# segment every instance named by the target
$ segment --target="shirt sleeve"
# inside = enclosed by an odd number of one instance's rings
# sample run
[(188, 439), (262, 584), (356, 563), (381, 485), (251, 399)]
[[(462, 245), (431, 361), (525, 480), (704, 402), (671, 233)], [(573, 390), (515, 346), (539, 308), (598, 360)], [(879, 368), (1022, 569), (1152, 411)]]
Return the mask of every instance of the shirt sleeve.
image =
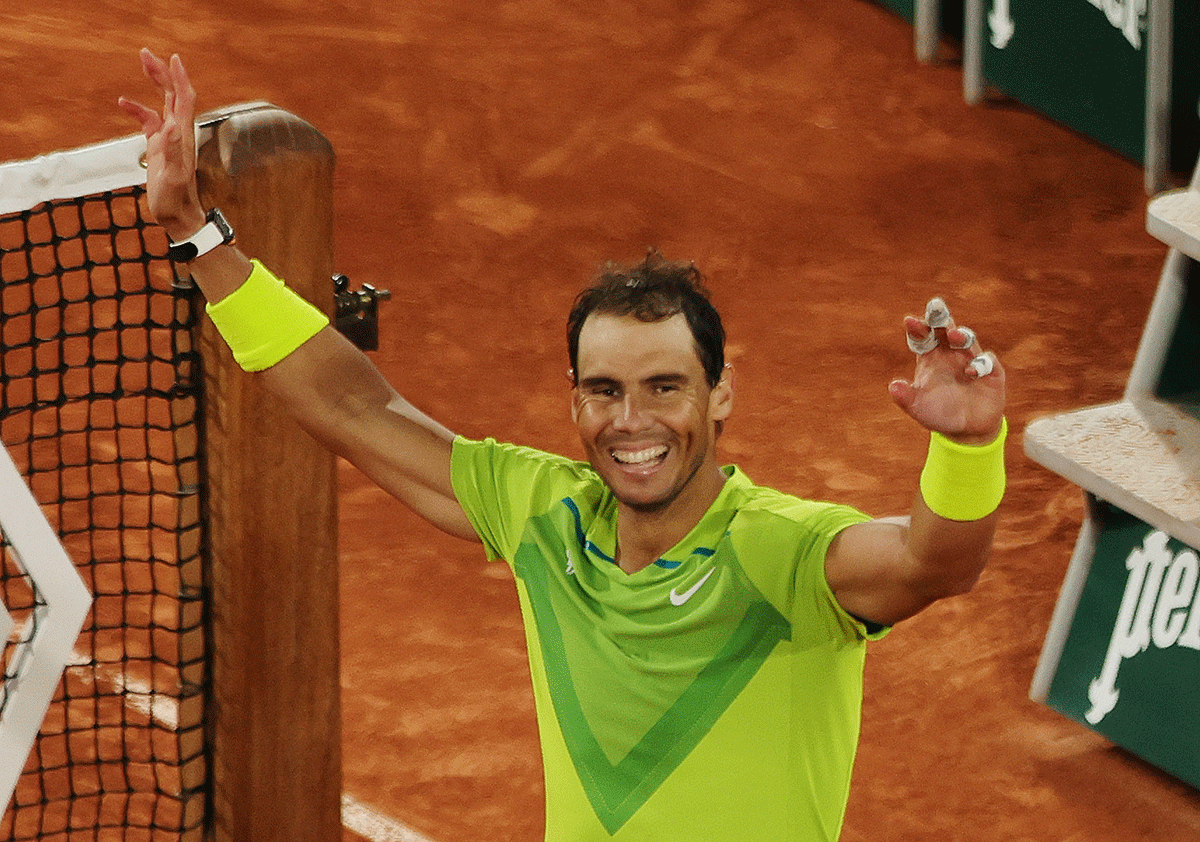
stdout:
[(879, 639), (887, 633), (888, 628), (864, 621), (848, 612), (841, 606), (828, 583), (825, 571), (825, 560), (829, 547), (840, 532), (852, 525), (871, 520), (868, 516), (852, 508), (839, 505), (829, 505), (822, 508), (808, 523), (807, 551), (799, 557), (795, 573), (796, 595), (795, 608), (802, 609), (803, 603), (811, 599), (830, 613), (843, 633), (850, 637), (871, 640)]
[[(891, 627), (868, 621), (848, 612), (843, 608), (829, 585), (825, 572), (824, 553), (819, 568), (820, 574), (819, 591), (839, 615), (843, 618), (843, 622), (857, 637), (872, 641), (881, 639), (890, 631)], [(853, 525), (847, 522), (843, 528)], [(855, 523), (864, 522), (856, 519)], [(828, 543), (832, 543), (832, 535)]]
[(456, 497), (484, 545), (489, 560), (513, 559), (529, 519), (545, 511), (587, 475), (588, 467), (584, 464), (531, 448), (497, 442), (493, 439), (472, 440), (460, 436), (452, 443), (451, 480)]
[(882, 636), (887, 630), (866, 624), (843, 609), (830, 588), (825, 573), (825, 559), (829, 546), (840, 532), (852, 525), (870, 520), (869, 516), (849, 506), (804, 500), (763, 491), (765, 497), (746, 518), (751, 527), (742, 533), (754, 546), (739, 550), (739, 555), (762, 591), (792, 623), (794, 641), (803, 645), (820, 645), (823, 641), (875, 639)]

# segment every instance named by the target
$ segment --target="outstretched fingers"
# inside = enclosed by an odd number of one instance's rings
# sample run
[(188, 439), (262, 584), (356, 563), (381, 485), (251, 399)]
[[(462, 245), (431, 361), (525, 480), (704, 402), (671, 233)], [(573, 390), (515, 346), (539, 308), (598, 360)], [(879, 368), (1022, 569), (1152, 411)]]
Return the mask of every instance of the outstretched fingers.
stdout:
[(908, 315), (904, 321), (907, 345), (919, 357), (924, 357), (940, 347), (957, 352), (968, 352), (971, 356), (965, 359), (963, 354), (956, 355), (963, 360), (963, 374), (968, 377), (979, 377), (986, 376), (996, 369), (996, 359), (994, 355), (984, 353), (973, 330), (969, 327), (956, 325), (944, 301), (940, 297), (928, 301), (924, 320)]
[(916, 355), (916, 368), (911, 380), (897, 379), (888, 384), (891, 397), (908, 414), (928, 428), (968, 441), (993, 435), (1003, 411), (1005, 384), (1004, 372), (996, 356), (982, 348), (974, 330), (956, 324), (942, 298), (929, 301), (924, 318), (907, 316), (904, 321), (907, 344)]
[(938, 344), (938, 337), (936, 331), (925, 322), (908, 315), (905, 319), (905, 330), (907, 343), (911, 351), (917, 355), (922, 356), (934, 350)]
[(924, 322), (911, 315), (904, 320), (908, 344), (911, 350), (921, 356), (933, 351), (944, 338), (947, 330), (954, 326), (948, 308), (942, 299), (935, 297), (927, 303)]
[(998, 361), (994, 353), (989, 351), (979, 354), (972, 358), (968, 366), (968, 376), (973, 375), (975, 379), (986, 377), (996, 371), (999, 365)]
[(975, 350), (977, 347), (977, 338), (973, 330), (968, 327), (963, 326), (959, 326), (947, 331), (947, 335), (948, 347), (955, 350)]
[(163, 96), (163, 107), (161, 113), (127, 97), (120, 97), (118, 101), (120, 107), (141, 123), (143, 132), (148, 138), (165, 128), (167, 134), (173, 135), (175, 127), (191, 124), (194, 115), (195, 93), (186, 70), (178, 55), (172, 55), (169, 62), (165, 62), (148, 49), (144, 47), (139, 53), (144, 74), (158, 87)]
[(189, 77), (180, 57), (176, 54), (171, 56), (170, 62), (167, 68), (169, 107), (173, 113), (190, 123), (193, 114), (195, 101), (195, 92), (190, 82)]
[(164, 61), (148, 49), (142, 49), (139, 54), (144, 75), (157, 86), (163, 98), (160, 111), (125, 96), (118, 100), (119, 106), (139, 123), (147, 141), (146, 156), (148, 200), (151, 216), (172, 235), (190, 235), (202, 224), (204, 215), (195, 183), (196, 149), (194, 125), (195, 93), (183, 63), (177, 55), (172, 55), (169, 61)]
[(186, 85), (187, 76), (177, 55), (172, 55), (169, 63), (164, 61), (147, 48), (143, 48), (139, 54), (145, 75), (160, 88), (170, 103), (179, 87), (180, 73)]
[(122, 96), (118, 100), (118, 105), (127, 113), (140, 123), (144, 136), (150, 137), (161, 129), (163, 122), (158, 112), (138, 102)]

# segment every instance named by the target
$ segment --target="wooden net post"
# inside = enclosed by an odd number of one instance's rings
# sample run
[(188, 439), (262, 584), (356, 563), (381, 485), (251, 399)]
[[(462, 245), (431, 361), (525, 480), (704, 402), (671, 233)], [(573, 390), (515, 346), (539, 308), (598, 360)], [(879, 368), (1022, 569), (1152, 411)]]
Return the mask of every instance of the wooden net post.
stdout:
[[(210, 607), (209, 646), (211, 675), (208, 718), (212, 788), (209, 825), (217, 842), (325, 842), (341, 838), (340, 793), (341, 788), (336, 487), (334, 458), (305, 434), (251, 376), (241, 371), (208, 319), (202, 319), (200, 342), (204, 364)], [(332, 317), (332, 177), (335, 159), (330, 143), (309, 124), (266, 103), (256, 103), (202, 116), (198, 166), (201, 196), (206, 207), (219, 206), (236, 230), (239, 248), (260, 259), (294, 289)]]

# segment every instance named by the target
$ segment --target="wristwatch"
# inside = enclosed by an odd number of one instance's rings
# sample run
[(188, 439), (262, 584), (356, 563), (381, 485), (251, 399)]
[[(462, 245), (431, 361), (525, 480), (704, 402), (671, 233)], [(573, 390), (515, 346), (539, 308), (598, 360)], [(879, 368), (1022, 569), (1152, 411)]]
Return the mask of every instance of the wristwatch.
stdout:
[(235, 242), (235, 235), (233, 229), (218, 208), (213, 207), (206, 216), (206, 224), (193, 235), (178, 243), (170, 242), (166, 256), (172, 261), (178, 263), (187, 263), (221, 245)]

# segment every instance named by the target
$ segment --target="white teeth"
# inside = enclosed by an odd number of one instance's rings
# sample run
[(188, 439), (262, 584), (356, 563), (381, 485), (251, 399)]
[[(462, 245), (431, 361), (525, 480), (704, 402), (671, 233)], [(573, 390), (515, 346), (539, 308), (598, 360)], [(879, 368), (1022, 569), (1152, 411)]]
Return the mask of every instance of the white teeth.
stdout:
[(636, 451), (619, 451), (614, 449), (610, 452), (614, 460), (620, 464), (631, 465), (643, 464), (665, 456), (668, 449), (666, 446), (654, 446)]

